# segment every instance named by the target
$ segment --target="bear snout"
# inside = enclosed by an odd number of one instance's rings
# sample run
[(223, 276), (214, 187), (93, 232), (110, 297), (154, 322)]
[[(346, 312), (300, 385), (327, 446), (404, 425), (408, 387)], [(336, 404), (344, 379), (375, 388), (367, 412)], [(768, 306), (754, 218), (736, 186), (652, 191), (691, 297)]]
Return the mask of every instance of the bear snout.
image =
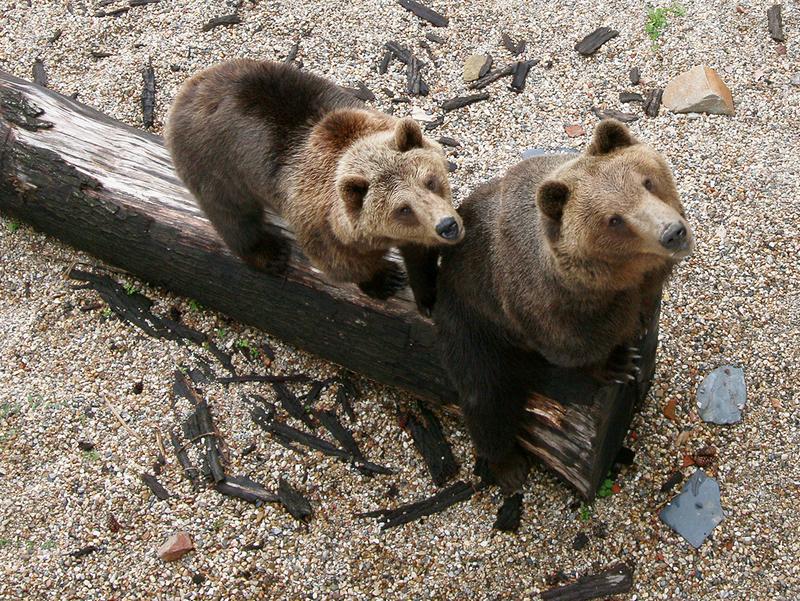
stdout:
[(459, 225), (453, 217), (445, 217), (439, 221), (435, 228), (436, 233), (443, 238), (450, 241), (455, 240), (459, 237), (460, 229)]
[(680, 251), (688, 249), (688, 232), (686, 226), (680, 222), (673, 222), (665, 227), (660, 237), (660, 242), (662, 246), (671, 251)]

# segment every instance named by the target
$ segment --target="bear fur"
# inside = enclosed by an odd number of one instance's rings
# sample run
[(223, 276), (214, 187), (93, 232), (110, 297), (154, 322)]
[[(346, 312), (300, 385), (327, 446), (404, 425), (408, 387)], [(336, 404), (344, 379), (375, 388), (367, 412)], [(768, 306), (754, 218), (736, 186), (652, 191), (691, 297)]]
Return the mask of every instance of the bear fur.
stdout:
[[(365, 293), (383, 299), (405, 285), (405, 275), (399, 266), (385, 257), (388, 248), (409, 246), (404, 254), (410, 263), (428, 257), (428, 247), (458, 242), (464, 236), (461, 220), (452, 205), (447, 164), (441, 146), (425, 137), (414, 119), (401, 119), (363, 108), (360, 101), (335, 84), (286, 64), (236, 59), (207, 69), (186, 80), (172, 106), (165, 135), (177, 172), (229, 248), (253, 267), (280, 273), (288, 260), (289, 246), (276, 229), (264, 226), (263, 210), (268, 206), (290, 225), (300, 247), (313, 264), (337, 281), (358, 283)], [(413, 271), (411, 285), (416, 288), (415, 277), (431, 280), (431, 270)]]
[(623, 381), (634, 377), (636, 357), (628, 345), (643, 333), (644, 317), (651, 314), (663, 284), (676, 263), (692, 251), (693, 241), (669, 166), (659, 153), (634, 139), (623, 124), (608, 119), (597, 126), (591, 145), (580, 155), (553, 155), (530, 158), (516, 165), (503, 176), (476, 189), (458, 210), (469, 233), (461, 245), (443, 249), (434, 312), (443, 364), (458, 393), (460, 404), (478, 456), (487, 459), (498, 482), (507, 493), (523, 485), (529, 469), (527, 456), (516, 440), (537, 367), (543, 360), (560, 367), (586, 367), (605, 381)]

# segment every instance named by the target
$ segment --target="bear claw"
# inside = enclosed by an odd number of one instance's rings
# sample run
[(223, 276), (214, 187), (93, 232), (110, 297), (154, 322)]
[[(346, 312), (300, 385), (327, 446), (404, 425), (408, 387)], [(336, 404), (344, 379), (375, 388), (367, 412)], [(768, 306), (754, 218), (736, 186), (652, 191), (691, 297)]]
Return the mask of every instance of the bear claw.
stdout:
[(641, 370), (637, 363), (643, 358), (638, 347), (630, 346), (621, 346), (612, 351), (604, 367), (599, 374), (599, 379), (607, 384), (625, 384), (637, 381), (641, 374)]
[(377, 272), (370, 280), (358, 284), (359, 288), (366, 294), (371, 297), (381, 300), (385, 300), (404, 288), (407, 283), (407, 276), (405, 272), (401, 267), (394, 263), (389, 263), (386, 267)]
[(241, 257), (245, 263), (260, 271), (279, 276), (285, 273), (291, 254), (291, 248), (286, 240), (276, 237), (266, 237), (261, 240), (252, 248)]

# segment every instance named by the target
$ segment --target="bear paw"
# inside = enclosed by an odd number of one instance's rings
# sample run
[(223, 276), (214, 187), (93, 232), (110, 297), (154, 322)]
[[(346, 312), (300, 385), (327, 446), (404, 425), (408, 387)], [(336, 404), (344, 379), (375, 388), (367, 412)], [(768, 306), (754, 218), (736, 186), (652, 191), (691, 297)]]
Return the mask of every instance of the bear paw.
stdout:
[(371, 297), (381, 300), (387, 299), (405, 287), (407, 283), (407, 276), (404, 270), (400, 266), (395, 263), (387, 261), (385, 267), (379, 271), (369, 280), (358, 284), (359, 288), (366, 294)]
[(613, 350), (598, 378), (606, 384), (626, 384), (638, 380), (639, 376), (641, 372), (638, 364), (641, 359), (640, 351), (637, 347), (626, 345), (622, 345)]
[(415, 291), (415, 299), (416, 305), (420, 314), (427, 318), (431, 318), (432, 316), (436, 298), (436, 292), (434, 288), (430, 292), (426, 291), (425, 293), (419, 293)]
[(500, 461), (489, 461), (489, 467), (496, 481), (504, 495), (511, 495), (519, 491), (525, 485), (530, 467), (530, 461), (526, 453), (520, 450), (516, 450)]
[(242, 259), (249, 265), (257, 270), (279, 276), (285, 273), (291, 253), (291, 248), (287, 241), (281, 237), (277, 236), (266, 236), (242, 255)]

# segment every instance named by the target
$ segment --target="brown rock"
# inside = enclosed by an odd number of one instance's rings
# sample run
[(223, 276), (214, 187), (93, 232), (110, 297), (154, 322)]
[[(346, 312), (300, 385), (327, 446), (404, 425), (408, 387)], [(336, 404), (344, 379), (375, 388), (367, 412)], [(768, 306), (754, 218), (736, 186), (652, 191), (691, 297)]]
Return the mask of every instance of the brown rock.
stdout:
[(670, 111), (677, 113), (687, 113), (691, 112), (734, 115), (734, 107), (731, 93), (729, 89), (713, 69), (700, 65), (672, 79), (667, 85), (663, 93), (662, 102)]
[(158, 556), (164, 561), (175, 561), (193, 549), (193, 543), (191, 538), (187, 532), (178, 532), (167, 539), (158, 549)]
[(577, 124), (575, 125), (569, 125), (564, 128), (567, 135), (571, 138), (582, 136), (586, 133), (583, 127)]
[(475, 54), (470, 56), (464, 64), (463, 73), (463, 78), (465, 82), (469, 82), (474, 81), (485, 75), (489, 70), (491, 68), (492, 60), (491, 56), (484, 54)]

